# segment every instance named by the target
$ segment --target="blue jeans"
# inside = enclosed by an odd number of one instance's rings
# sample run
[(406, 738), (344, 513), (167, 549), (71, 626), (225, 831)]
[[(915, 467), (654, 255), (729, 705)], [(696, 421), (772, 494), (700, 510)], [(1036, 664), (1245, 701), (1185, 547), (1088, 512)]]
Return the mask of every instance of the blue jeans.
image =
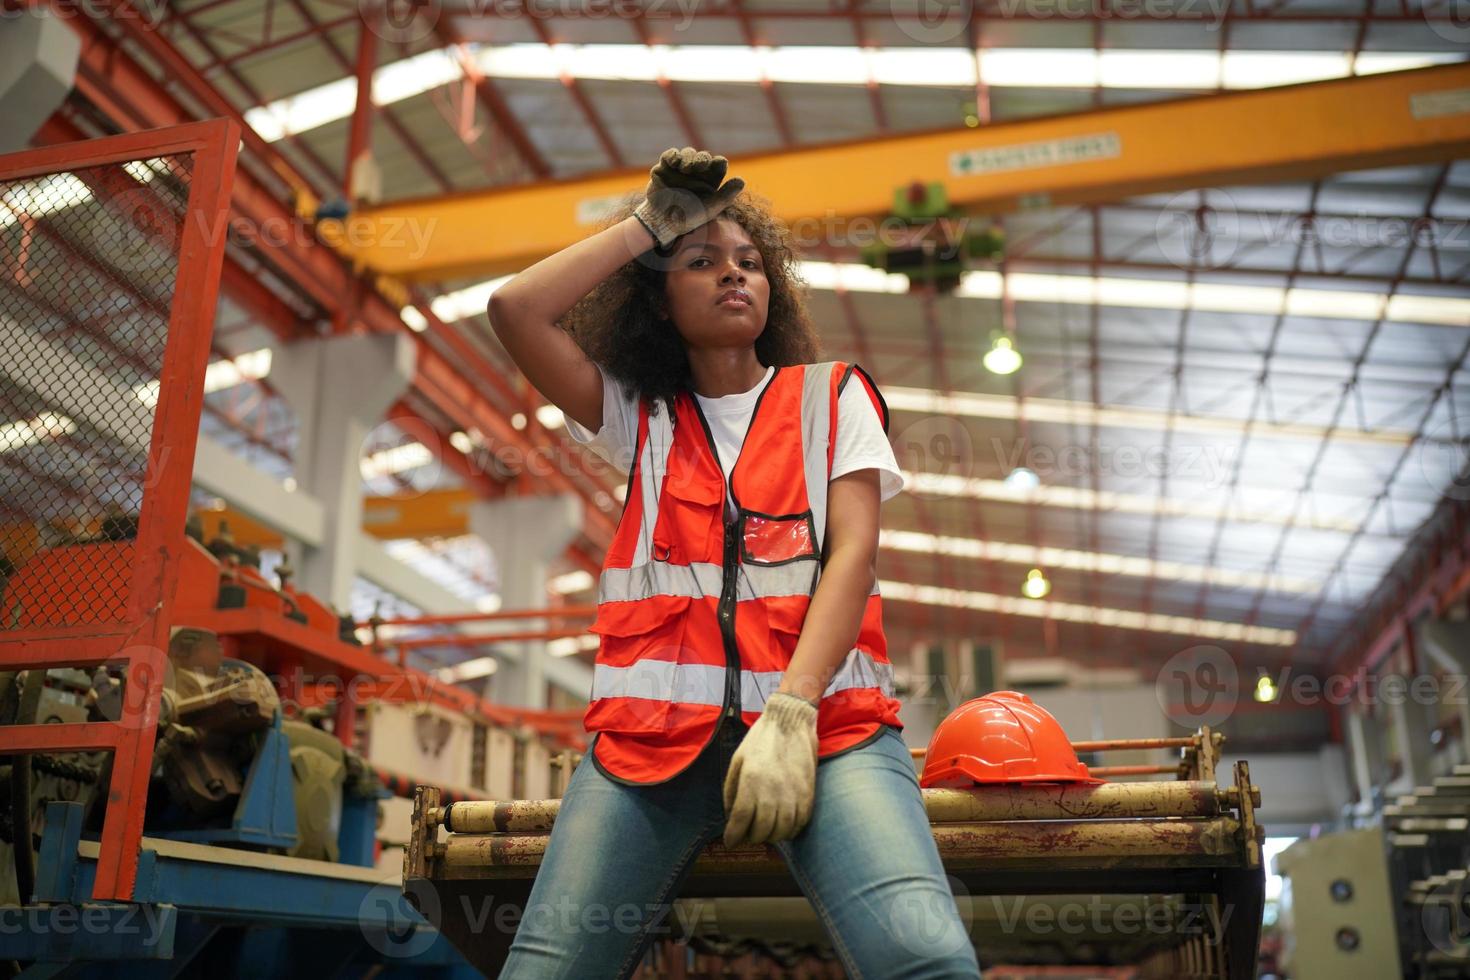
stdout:
[[(727, 719), (698, 759), (676, 778), (654, 786), (630, 786), (607, 778), (588, 755), (573, 773), (503, 971), (502, 980), (627, 978), (638, 966), (656, 930), (669, 935), (670, 903), (706, 844), (722, 837), (725, 821), (721, 787), (732, 756), (747, 729), (738, 719)], [(910, 755), (897, 730), (886, 726), (872, 742), (818, 763), (813, 816), (800, 835), (774, 845), (822, 922), (845, 969), (851, 978), (979, 978), (976, 954), (958, 914), (932, 835)]]

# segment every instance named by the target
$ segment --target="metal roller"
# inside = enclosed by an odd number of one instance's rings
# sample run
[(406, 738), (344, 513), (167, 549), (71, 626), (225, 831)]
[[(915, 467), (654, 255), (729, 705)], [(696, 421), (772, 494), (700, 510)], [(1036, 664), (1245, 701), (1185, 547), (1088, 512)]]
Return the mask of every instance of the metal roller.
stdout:
[[(1221, 790), (1213, 783), (1201, 781), (1108, 783), (1100, 785), (1032, 784), (999, 785), (976, 790), (932, 789), (921, 790), (929, 819), (932, 824), (1032, 820), (1191, 817), (1213, 817), (1230, 806), (1229, 790)], [(493, 833), (527, 834), (549, 832), (559, 811), (560, 799), (507, 801), (459, 802), (432, 810), (429, 816), (431, 825), (440, 825), (452, 833), (482, 834)]]
[[(1198, 820), (1077, 820), (939, 824), (932, 827), (935, 842), (946, 867), (1023, 865), (1054, 864), (1059, 867), (1107, 867), (1118, 865), (1172, 867), (1204, 867), (1229, 863), (1238, 853), (1239, 822), (1229, 816)], [(452, 877), (532, 877), (544, 854), (549, 833), (466, 834), (454, 834), (434, 848), (435, 865)], [(784, 870), (779, 854), (763, 845), (728, 849), (717, 843), (710, 845), (695, 864), (695, 873), (760, 873)]]

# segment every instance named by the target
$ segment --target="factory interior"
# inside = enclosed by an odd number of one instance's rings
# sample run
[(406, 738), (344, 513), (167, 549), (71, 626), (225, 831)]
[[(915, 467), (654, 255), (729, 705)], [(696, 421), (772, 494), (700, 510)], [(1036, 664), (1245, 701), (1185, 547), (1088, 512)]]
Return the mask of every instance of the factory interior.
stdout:
[(0, 0), (0, 970), (22, 978), (965, 978), (996, 980), (1445, 980), (1470, 977), (1470, 16), (1465, 0)]

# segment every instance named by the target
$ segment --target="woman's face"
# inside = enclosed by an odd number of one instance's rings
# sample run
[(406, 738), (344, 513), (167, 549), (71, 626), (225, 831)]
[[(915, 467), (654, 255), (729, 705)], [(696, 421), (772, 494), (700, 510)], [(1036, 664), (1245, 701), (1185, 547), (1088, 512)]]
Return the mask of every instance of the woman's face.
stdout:
[(762, 256), (744, 229), (733, 219), (717, 219), (681, 240), (665, 279), (665, 293), (668, 312), (687, 347), (693, 348), (752, 346), (765, 327), (771, 286), (766, 278)]

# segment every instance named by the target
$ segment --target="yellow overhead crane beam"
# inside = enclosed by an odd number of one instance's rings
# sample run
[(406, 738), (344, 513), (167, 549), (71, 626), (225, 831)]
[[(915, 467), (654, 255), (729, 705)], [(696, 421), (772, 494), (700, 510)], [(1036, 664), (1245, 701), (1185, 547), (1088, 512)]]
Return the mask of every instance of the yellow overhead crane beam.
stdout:
[[(914, 180), (944, 183), (950, 203), (972, 213), (997, 213), (1024, 207), (1111, 201), (1143, 193), (1318, 177), (1349, 170), (1454, 159), (1470, 155), (1470, 63), (1259, 90), (1226, 93), (953, 130), (935, 131), (733, 158), (730, 171), (770, 201), (785, 222), (886, 216), (896, 187)], [(413, 281), (484, 277), (515, 271), (588, 235), (605, 203), (644, 187), (647, 171), (630, 169), (588, 178), (517, 185), (513, 187), (392, 203), (354, 214), (344, 229), (344, 249), (367, 268)]]
[[(450, 538), (469, 533), (469, 507), (481, 497), (466, 488), (433, 490), (417, 496), (363, 498), (362, 529), (381, 540), (440, 538)], [(207, 542), (221, 535), (221, 525), (227, 526), (232, 539), (238, 546), (277, 550), (283, 547), (284, 537), (277, 531), (235, 508), (200, 511), (203, 540)], [(6, 541), (7, 526), (0, 526), (0, 544)]]

